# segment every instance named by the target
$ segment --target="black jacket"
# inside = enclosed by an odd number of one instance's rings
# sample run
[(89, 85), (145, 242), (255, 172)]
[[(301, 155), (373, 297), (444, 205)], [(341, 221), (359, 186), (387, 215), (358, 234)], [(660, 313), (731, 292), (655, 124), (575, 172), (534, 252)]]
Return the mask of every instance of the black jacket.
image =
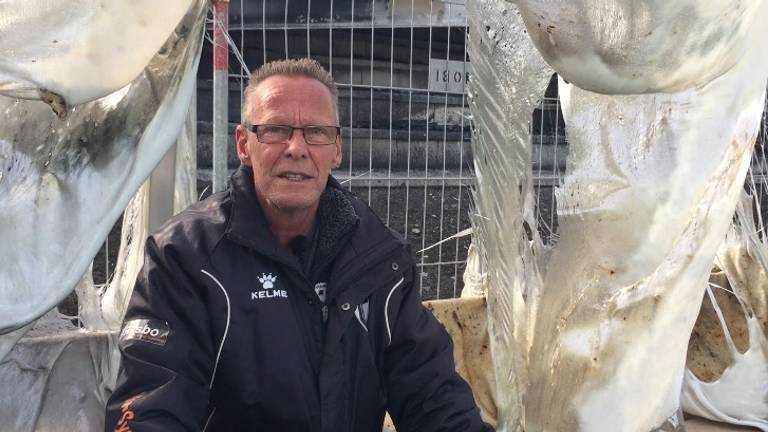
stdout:
[[(453, 431), (470, 432), (491, 430), (481, 420), (468, 386), (455, 372), (450, 338), (434, 317), (421, 306), (415, 266), (407, 244), (382, 223), (363, 202), (339, 187), (332, 178), (322, 197), (318, 213), (313, 266), (306, 268), (299, 259), (280, 248), (256, 199), (249, 170), (241, 168), (232, 178), (232, 188), (197, 203), (174, 218), (147, 240), (146, 260), (133, 293), (120, 338), (122, 361), (117, 386), (107, 405), (106, 431), (188, 431), (381, 432), (385, 408), (390, 412), (399, 432)], [(326, 303), (320, 302), (315, 289), (326, 286)]]

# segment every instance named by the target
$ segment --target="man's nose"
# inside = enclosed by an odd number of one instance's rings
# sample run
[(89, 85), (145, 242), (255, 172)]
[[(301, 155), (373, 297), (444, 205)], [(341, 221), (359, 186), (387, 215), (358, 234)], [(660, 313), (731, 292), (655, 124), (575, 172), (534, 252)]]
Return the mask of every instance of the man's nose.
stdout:
[(308, 153), (308, 147), (309, 145), (306, 141), (304, 137), (303, 129), (294, 129), (291, 138), (288, 140), (286, 150), (286, 155), (290, 157), (297, 158), (302, 158), (307, 157)]

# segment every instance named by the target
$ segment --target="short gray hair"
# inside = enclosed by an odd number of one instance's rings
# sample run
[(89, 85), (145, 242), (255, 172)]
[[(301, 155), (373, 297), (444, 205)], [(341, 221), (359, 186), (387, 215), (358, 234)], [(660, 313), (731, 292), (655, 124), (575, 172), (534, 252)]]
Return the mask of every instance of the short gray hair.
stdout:
[(337, 123), (339, 119), (338, 96), (338, 90), (332, 76), (320, 63), (313, 59), (307, 58), (291, 59), (274, 61), (267, 63), (253, 71), (247, 86), (244, 91), (241, 112), (241, 123), (245, 124), (248, 120), (251, 108), (250, 99), (252, 95), (259, 83), (272, 76), (280, 75), (289, 76), (301, 76), (317, 80), (323, 84), (330, 92), (332, 97)]

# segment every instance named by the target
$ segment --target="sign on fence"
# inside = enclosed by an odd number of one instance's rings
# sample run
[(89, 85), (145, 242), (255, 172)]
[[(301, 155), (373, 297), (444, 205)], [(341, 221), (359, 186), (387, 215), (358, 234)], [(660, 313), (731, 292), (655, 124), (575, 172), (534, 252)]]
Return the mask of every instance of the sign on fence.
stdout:
[(469, 62), (430, 58), (429, 63), (429, 90), (463, 93), (471, 71), (471, 66)]

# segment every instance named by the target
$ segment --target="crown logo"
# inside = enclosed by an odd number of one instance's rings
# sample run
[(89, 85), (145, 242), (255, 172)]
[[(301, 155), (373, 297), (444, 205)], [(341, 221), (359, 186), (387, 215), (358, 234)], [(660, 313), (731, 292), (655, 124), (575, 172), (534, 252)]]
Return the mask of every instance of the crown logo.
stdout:
[(259, 282), (262, 284), (262, 288), (265, 289), (272, 289), (277, 279), (276, 275), (273, 276), (271, 273), (267, 274), (262, 273), (262, 276), (258, 278)]

